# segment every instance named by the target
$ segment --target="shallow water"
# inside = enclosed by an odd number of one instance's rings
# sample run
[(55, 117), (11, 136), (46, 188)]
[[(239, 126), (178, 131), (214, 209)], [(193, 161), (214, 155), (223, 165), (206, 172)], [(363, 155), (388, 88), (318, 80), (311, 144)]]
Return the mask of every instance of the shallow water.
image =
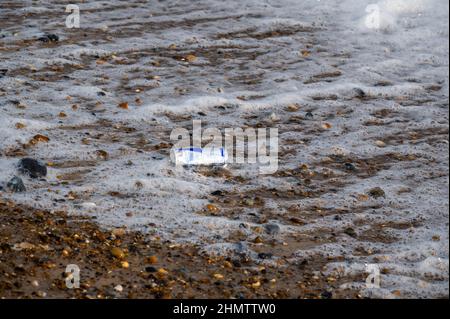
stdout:
[[(448, 297), (448, 4), (444, 1), (380, 1), (381, 23), (379, 31), (365, 27), (367, 1), (205, 1), (98, 1), (81, 4), (81, 29), (65, 29), (65, 1), (2, 1), (0, 15), (0, 69), (8, 70), (0, 75), (0, 182), (13, 178), (19, 157), (30, 156), (50, 163), (48, 179), (39, 181), (23, 178), (28, 190), (23, 194), (1, 193), (6, 197), (39, 207), (95, 216), (102, 226), (125, 226), (170, 240), (196, 242), (212, 253), (226, 253), (244, 245), (250, 253), (256, 249), (255, 236), (268, 241), (275, 236), (264, 233), (264, 224), (277, 223), (281, 228), (274, 241), (286, 243), (293, 263), (318, 253), (334, 259), (324, 271), (334, 275), (365, 272), (365, 264), (377, 264), (382, 271), (381, 289), (366, 289), (364, 282), (348, 283), (370, 297)], [(201, 120), (204, 128), (275, 127), (279, 129), (279, 170), (271, 175), (259, 175), (257, 165), (228, 165), (226, 169), (200, 168), (178, 170), (169, 162), (170, 132), (179, 127), (191, 129), (193, 120)], [(46, 32), (59, 35), (58, 43), (43, 43), (36, 40)], [(386, 196), (376, 198), (366, 194), (375, 187), (381, 187)], [(50, 138), (48, 142), (29, 143), (37, 133)], [(210, 194), (221, 189), (222, 196)], [(126, 101), (128, 108), (117, 107)], [(353, 163), (354, 171), (344, 164)]]

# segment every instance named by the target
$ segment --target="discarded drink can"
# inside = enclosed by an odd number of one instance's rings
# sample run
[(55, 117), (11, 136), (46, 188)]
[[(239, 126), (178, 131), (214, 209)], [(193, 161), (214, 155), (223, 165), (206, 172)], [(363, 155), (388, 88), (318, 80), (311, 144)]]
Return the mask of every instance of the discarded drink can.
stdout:
[(178, 166), (203, 165), (225, 165), (228, 159), (228, 155), (226, 149), (222, 147), (211, 147), (203, 148), (190, 147), (186, 148), (176, 148), (172, 149), (170, 157), (173, 163)]

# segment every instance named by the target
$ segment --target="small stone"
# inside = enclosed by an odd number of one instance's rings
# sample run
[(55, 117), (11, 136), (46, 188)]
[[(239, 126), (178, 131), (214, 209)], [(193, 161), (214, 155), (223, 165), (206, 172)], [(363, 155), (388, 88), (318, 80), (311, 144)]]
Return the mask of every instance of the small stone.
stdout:
[(355, 164), (349, 163), (345, 163), (344, 166), (345, 169), (349, 171), (355, 171), (356, 169), (357, 168), (353, 165)]
[(271, 115), (269, 117), (270, 121), (275, 122), (279, 121), (280, 119), (276, 113), (271, 113)]
[(220, 190), (218, 190), (213, 192), (210, 194), (213, 196), (223, 196), (223, 192)]
[(331, 299), (332, 297), (332, 293), (328, 291), (325, 291), (321, 293), (321, 298), (324, 299)]
[(212, 204), (208, 204), (206, 207), (209, 212), (212, 213), (216, 213), (220, 211), (220, 209), (216, 206)]
[(252, 288), (256, 289), (260, 287), (261, 285), (260, 281), (256, 281), (258, 282), (252, 283), (251, 287), (252, 285)]
[(313, 116), (312, 112), (308, 112), (305, 114), (305, 118), (311, 120), (309, 119), (313, 119), (314, 116)]
[(155, 267), (151, 266), (148, 267), (147, 268), (146, 266), (145, 271), (149, 273), (153, 273), (157, 272), (157, 269)]
[(277, 224), (269, 223), (271, 224), (266, 224), (264, 227), (267, 233), (271, 235), (274, 235), (279, 233), (280, 232), (280, 228)]
[(333, 126), (329, 123), (325, 122), (326, 123), (322, 123), (322, 128), (325, 129), (329, 129)]
[(378, 141), (375, 141), (375, 145), (379, 147), (385, 147), (386, 145), (386, 143), (380, 140), (376, 140)]
[(190, 54), (186, 56), (185, 59), (187, 62), (191, 63), (196, 61), (197, 59), (197, 57), (195, 55), (191, 54)]
[(22, 174), (28, 175), (32, 178), (38, 178), (45, 177), (47, 174), (47, 168), (45, 164), (37, 160), (29, 158), (25, 158), (21, 160), (20, 161), (18, 166), (19, 168), (19, 172)]
[(15, 124), (16, 129), (22, 129), (26, 127), (26, 125), (22, 123), (19, 122)]
[(123, 286), (122, 285), (118, 285), (114, 287), (114, 290), (118, 292), (123, 292)]
[(379, 187), (376, 187), (369, 190), (368, 194), (374, 198), (385, 197), (385, 193), (384, 190)]
[(356, 88), (354, 89), (355, 95), (355, 97), (359, 98), (363, 98), (366, 97), (366, 93), (361, 89), (360, 88)]
[(114, 229), (111, 233), (113, 235), (117, 237), (122, 237), (126, 234), (126, 230), (123, 228), (116, 228), (118, 229)]
[(148, 261), (149, 264), (153, 265), (158, 263), (158, 259), (157, 256), (153, 256), (155, 255), (148, 257), (147, 261)]
[(263, 243), (263, 241), (261, 237), (259, 236), (258, 236), (254, 239), (254, 243), (259, 244)]
[(7, 188), (13, 192), (18, 193), (27, 191), (26, 190), (26, 188), (21, 178), (16, 176), (17, 177), (12, 178), (7, 184)]
[(221, 274), (219, 274), (217, 273), (213, 275), (214, 278), (218, 280), (221, 280), (225, 277)]
[(290, 112), (295, 112), (299, 110), (300, 108), (298, 104), (289, 104), (286, 108), (287, 111)]
[(269, 253), (259, 253), (258, 256), (259, 259), (263, 259), (263, 260), (267, 259), (271, 259), (273, 256), (273, 254)]
[(102, 150), (98, 150), (95, 152), (97, 157), (102, 160), (107, 160), (109, 156), (109, 155), (106, 151)]
[(127, 261), (122, 261), (121, 263), (121, 267), (125, 269), (128, 269), (130, 265), (129, 264)]
[(38, 39), (38, 40), (45, 43), (52, 42), (57, 42), (59, 41), (59, 37), (57, 35), (53, 34), (47, 34), (39, 38)]
[(344, 233), (351, 237), (356, 238), (357, 236), (357, 234), (353, 228), (350, 227), (346, 229), (345, 228)]
[(119, 247), (115, 247), (111, 249), (111, 253), (115, 258), (119, 259), (123, 259), (125, 256), (125, 254), (122, 249), (118, 248)]
[(244, 202), (245, 205), (248, 206), (253, 206), (255, 203), (254, 199), (245, 199)]
[(31, 282), (32, 286), (37, 287), (39, 286), (39, 282), (36, 280), (34, 280)]
[(47, 293), (42, 291), (38, 291), (37, 294), (38, 297), (45, 298), (47, 295)]
[(169, 272), (163, 268), (159, 268), (161, 269), (158, 269), (157, 273), (159, 276), (160, 277), (166, 277), (164, 276), (168, 275)]

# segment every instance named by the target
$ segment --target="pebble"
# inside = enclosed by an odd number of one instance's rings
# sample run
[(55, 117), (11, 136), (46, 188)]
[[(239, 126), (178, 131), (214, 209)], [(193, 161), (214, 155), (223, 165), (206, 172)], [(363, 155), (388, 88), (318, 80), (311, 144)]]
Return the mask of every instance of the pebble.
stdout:
[(157, 272), (157, 269), (155, 267), (151, 266), (148, 267), (147, 268), (146, 266), (145, 271), (149, 273), (153, 273)]
[(47, 168), (45, 164), (37, 160), (29, 158), (25, 158), (21, 160), (20, 161), (18, 166), (19, 168), (19, 172), (22, 174), (30, 176), (32, 178), (38, 178), (45, 177), (47, 174)]
[(355, 88), (354, 91), (355, 93), (355, 97), (359, 98), (363, 98), (367, 95), (366, 94), (363, 90), (359, 88)]
[(259, 259), (271, 259), (273, 256), (273, 254), (269, 253), (259, 253), (258, 256)]
[(118, 292), (123, 292), (123, 286), (122, 285), (118, 285), (114, 287), (114, 290)]
[(375, 187), (375, 188), (370, 189), (368, 193), (371, 196), (375, 198), (384, 197), (385, 197), (385, 193), (384, 190), (379, 187)]
[(345, 163), (344, 165), (345, 169), (351, 171), (355, 171), (356, 169), (356, 167), (351, 163)]
[(386, 145), (386, 143), (380, 140), (376, 140), (378, 141), (375, 141), (375, 145), (379, 147), (385, 147)]
[(38, 39), (38, 40), (45, 43), (50, 42), (58, 42), (60, 37), (54, 34), (47, 34), (39, 38)]
[(299, 110), (301, 108), (297, 105), (299, 104), (289, 104), (286, 109), (287, 111), (291, 112), (295, 112)]
[(277, 224), (269, 223), (271, 224), (266, 224), (264, 227), (267, 233), (271, 235), (274, 235), (279, 233), (280, 232), (280, 228)]
[(16, 176), (10, 180), (7, 184), (7, 188), (13, 192), (18, 193), (27, 191), (26, 190), (26, 188), (21, 178)]
[(212, 213), (216, 213), (220, 211), (220, 209), (216, 206), (212, 204), (208, 204), (206, 207), (208, 211)]
[(115, 247), (111, 249), (111, 253), (115, 258), (119, 259), (123, 259), (125, 256), (125, 254), (122, 249), (118, 248), (119, 247)]
[(307, 112), (305, 115), (305, 118), (308, 119), (313, 119), (314, 116), (313, 115), (311, 112)]
[(149, 264), (153, 265), (158, 263), (158, 259), (157, 256), (150, 256), (147, 260)]

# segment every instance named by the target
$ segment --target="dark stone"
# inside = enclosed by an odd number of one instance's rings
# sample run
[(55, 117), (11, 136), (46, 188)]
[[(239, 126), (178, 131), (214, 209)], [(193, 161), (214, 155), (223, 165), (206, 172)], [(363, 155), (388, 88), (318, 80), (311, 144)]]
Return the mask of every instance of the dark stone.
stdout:
[(16, 176), (10, 180), (7, 184), (7, 188), (11, 190), (13, 192), (17, 193), (26, 191), (26, 188), (21, 178)]
[(351, 163), (345, 163), (344, 166), (346, 170), (351, 171), (355, 171), (356, 169), (356, 167)]
[(53, 34), (47, 34), (39, 38), (38, 39), (38, 40), (45, 43), (52, 42), (57, 42), (59, 41), (59, 37), (57, 35)]
[(0, 78), (4, 77), (4, 75), (5, 77), (8, 71), (7, 69), (0, 69)]
[(259, 253), (258, 256), (259, 259), (271, 259), (273, 256), (273, 254), (269, 253)]
[(325, 291), (321, 293), (322, 300), (323, 299), (331, 299), (332, 297), (332, 293), (328, 291)]
[(157, 269), (156, 268), (152, 266), (149, 266), (145, 268), (145, 271), (149, 273), (153, 273), (157, 272)]
[(335, 221), (341, 221), (342, 220), (341, 216), (337, 215), (335, 215), (334, 218)]
[(379, 187), (372, 188), (374, 189), (369, 190), (368, 194), (374, 198), (385, 197), (385, 193), (384, 190)]
[(23, 158), (19, 163), (19, 172), (22, 174), (30, 176), (32, 178), (38, 178), (45, 177), (47, 174), (47, 170), (46, 165), (39, 161), (29, 158)]
[(98, 94), (96, 95), (101, 96), (106, 96), (106, 93), (101, 91), (100, 91), (96, 93)]
[(308, 119), (313, 119), (314, 116), (313, 115), (311, 112), (307, 112), (305, 115), (305, 118)]
[(214, 196), (222, 196), (224, 195), (222, 191), (220, 190), (219, 190), (212, 192), (211, 195)]

